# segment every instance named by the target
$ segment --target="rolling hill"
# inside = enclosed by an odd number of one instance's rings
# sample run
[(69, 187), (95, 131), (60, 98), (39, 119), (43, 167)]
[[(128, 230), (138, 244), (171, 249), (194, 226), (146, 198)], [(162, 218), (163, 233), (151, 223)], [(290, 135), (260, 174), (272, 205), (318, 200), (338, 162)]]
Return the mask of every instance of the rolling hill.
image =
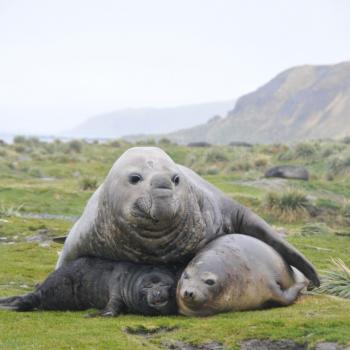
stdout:
[(242, 141), (254, 143), (270, 143), (322, 138), (337, 138), (350, 135), (350, 61), (333, 65), (326, 65), (318, 66), (306, 65), (289, 69), (279, 74), (273, 79), (255, 91), (238, 99), (234, 109), (223, 118), (216, 118), (204, 124), (191, 128), (168, 134), (166, 137), (180, 143), (185, 143), (197, 141), (205, 141), (213, 143), (223, 144), (235, 141)]
[(139, 108), (119, 110), (114, 112), (95, 116), (71, 130), (64, 132), (63, 136), (80, 137), (103, 138), (118, 138), (125, 135), (146, 134), (155, 134), (166, 133), (180, 129), (187, 128), (206, 122), (209, 119), (216, 115), (226, 115), (229, 110), (233, 108), (235, 101), (233, 99), (228, 101), (224, 101), (181, 106), (166, 108)]

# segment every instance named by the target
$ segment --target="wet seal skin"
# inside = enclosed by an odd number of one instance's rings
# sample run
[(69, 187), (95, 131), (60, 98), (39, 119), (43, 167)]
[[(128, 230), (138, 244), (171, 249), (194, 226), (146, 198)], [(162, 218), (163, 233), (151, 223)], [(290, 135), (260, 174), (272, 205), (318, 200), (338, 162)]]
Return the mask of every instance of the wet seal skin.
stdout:
[(34, 292), (21, 296), (17, 296), (0, 299), (0, 308), (17, 311), (44, 310), (83, 310), (94, 308), (101, 310), (98, 314), (102, 316), (116, 316), (123, 312), (147, 315), (168, 315), (177, 313), (177, 307), (175, 294), (178, 272), (170, 268), (124, 262), (117, 262), (91, 257), (82, 257), (61, 267), (50, 274), (44, 282), (38, 286)]
[(123, 153), (113, 166), (105, 180), (89, 200), (82, 215), (70, 231), (64, 245), (63, 251), (57, 263), (57, 268), (82, 256), (96, 256), (102, 258), (144, 263), (158, 263), (187, 262), (195, 256), (198, 251), (215, 238), (228, 234), (237, 233), (246, 234), (262, 240), (279, 252), (286, 262), (299, 270), (316, 285), (319, 285), (319, 278), (313, 265), (299, 252), (275, 232), (264, 220), (242, 205), (233, 200), (188, 168), (177, 164), (162, 150), (156, 147), (133, 147)]
[(297, 298), (301, 290), (307, 286), (308, 282), (300, 272), (292, 270), (275, 250), (263, 242), (248, 236), (236, 234), (223, 236), (211, 242), (199, 252), (184, 270), (178, 283), (177, 292), (177, 301), (180, 313), (189, 316), (205, 316), (230, 311), (259, 309), (274, 306), (286, 306), (292, 304)]

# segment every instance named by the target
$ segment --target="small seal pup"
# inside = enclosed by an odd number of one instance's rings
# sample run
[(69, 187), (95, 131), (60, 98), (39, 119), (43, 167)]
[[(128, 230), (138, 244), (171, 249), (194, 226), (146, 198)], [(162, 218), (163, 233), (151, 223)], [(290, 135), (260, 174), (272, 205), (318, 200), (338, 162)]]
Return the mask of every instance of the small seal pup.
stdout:
[(27, 311), (35, 309), (44, 310), (85, 310), (91, 308), (102, 310), (98, 314), (102, 316), (116, 316), (123, 312), (147, 315), (165, 315), (177, 313), (176, 296), (176, 273), (169, 268), (135, 264), (127, 262), (117, 262), (90, 257), (83, 257), (65, 265), (51, 273), (43, 283), (39, 285), (35, 291), (22, 296), (17, 296), (0, 299), (0, 309), (8, 309), (18, 311)]
[(319, 279), (313, 265), (291, 245), (280, 237), (264, 220), (242, 205), (233, 200), (188, 168), (177, 164), (161, 149), (154, 147), (135, 147), (127, 150), (116, 161), (102, 185), (98, 188), (89, 201), (82, 215), (72, 228), (65, 242), (57, 267), (82, 256), (93, 256), (120, 261), (127, 261), (143, 263), (164, 263), (181, 262), (186, 263), (192, 259), (201, 248), (214, 239), (225, 234), (238, 233), (251, 235), (265, 242), (279, 252), (289, 265), (295, 266), (299, 270), (315, 284), (319, 286)]
[(178, 283), (177, 292), (177, 301), (180, 313), (191, 316), (205, 316), (228, 311), (257, 309), (280, 305), (290, 305), (295, 301), (301, 291), (307, 284), (306, 279), (300, 278), (301, 274), (295, 274), (276, 251), (263, 242), (248, 236), (236, 234), (223, 236), (211, 242), (196, 255), (183, 272)]

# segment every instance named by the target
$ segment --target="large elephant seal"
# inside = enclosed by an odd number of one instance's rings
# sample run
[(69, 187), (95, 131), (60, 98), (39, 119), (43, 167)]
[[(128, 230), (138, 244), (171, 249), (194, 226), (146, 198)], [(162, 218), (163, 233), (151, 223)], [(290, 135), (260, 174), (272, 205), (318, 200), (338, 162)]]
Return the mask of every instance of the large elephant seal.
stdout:
[(178, 313), (175, 296), (178, 272), (164, 267), (157, 267), (149, 265), (141, 265), (125, 262), (118, 262), (90, 257), (84, 257), (67, 264), (51, 273), (48, 277), (34, 292), (25, 295), (0, 299), (0, 308), (18, 311), (29, 311), (34, 309), (47, 310), (83, 310), (94, 308), (102, 310), (99, 315), (106, 316), (116, 316), (122, 312), (150, 315), (165, 315)]
[(57, 264), (58, 267), (81, 256), (91, 256), (136, 262), (157, 263), (185, 262), (190, 260), (199, 250), (212, 240), (225, 234), (238, 232), (251, 235), (262, 240), (274, 248), (283, 256), (287, 263), (294, 266), (305, 274), (316, 285), (320, 285), (316, 270), (306, 258), (277, 234), (266, 222), (247, 208), (231, 199), (191, 170), (175, 163), (164, 151), (155, 147), (135, 147), (128, 150), (117, 159), (103, 184), (98, 188), (89, 201), (82, 215), (72, 228), (66, 240), (63, 251)]
[(211, 242), (198, 253), (185, 269), (178, 283), (177, 292), (177, 300), (180, 313), (185, 315), (204, 316), (228, 311), (257, 309), (274, 305), (288, 305), (294, 302), (300, 292), (307, 284), (306, 280), (297, 282), (292, 269), (285, 262), (277, 252), (265, 243), (252, 237), (237, 234), (220, 237)]

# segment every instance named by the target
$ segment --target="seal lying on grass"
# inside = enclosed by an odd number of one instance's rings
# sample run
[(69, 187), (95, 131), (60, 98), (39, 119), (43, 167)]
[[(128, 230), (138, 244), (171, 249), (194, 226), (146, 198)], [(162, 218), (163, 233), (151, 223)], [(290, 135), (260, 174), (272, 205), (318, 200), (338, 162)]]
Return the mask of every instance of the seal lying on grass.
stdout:
[(149, 265), (141, 265), (125, 262), (116, 262), (89, 257), (84, 257), (63, 266), (52, 273), (34, 292), (24, 295), (0, 299), (0, 308), (18, 311), (27, 311), (35, 309), (46, 310), (85, 310), (91, 308), (101, 309), (100, 316), (116, 316), (122, 312), (126, 312), (147, 315), (165, 315), (177, 313), (177, 308), (175, 294), (177, 280), (174, 272), (164, 267), (156, 267)]
[(180, 313), (185, 315), (204, 316), (226, 311), (258, 309), (275, 305), (289, 305), (294, 302), (303, 288), (307, 286), (307, 281), (294, 273), (277, 252), (266, 244), (252, 237), (236, 234), (221, 237), (211, 242), (195, 256), (183, 272), (178, 283), (177, 292), (177, 300)]
[(147, 263), (156, 263), (187, 262), (210, 241), (225, 234), (238, 232), (251, 235), (267, 243), (281, 254), (288, 264), (293, 265), (307, 276), (316, 285), (320, 285), (316, 270), (304, 256), (284, 240), (262, 219), (247, 208), (232, 200), (188, 168), (175, 164), (165, 152), (155, 147), (136, 147), (128, 150), (115, 162), (105, 181), (91, 197), (82, 215), (70, 231), (56, 267), (61, 266), (81, 256), (94, 256), (111, 259)]

